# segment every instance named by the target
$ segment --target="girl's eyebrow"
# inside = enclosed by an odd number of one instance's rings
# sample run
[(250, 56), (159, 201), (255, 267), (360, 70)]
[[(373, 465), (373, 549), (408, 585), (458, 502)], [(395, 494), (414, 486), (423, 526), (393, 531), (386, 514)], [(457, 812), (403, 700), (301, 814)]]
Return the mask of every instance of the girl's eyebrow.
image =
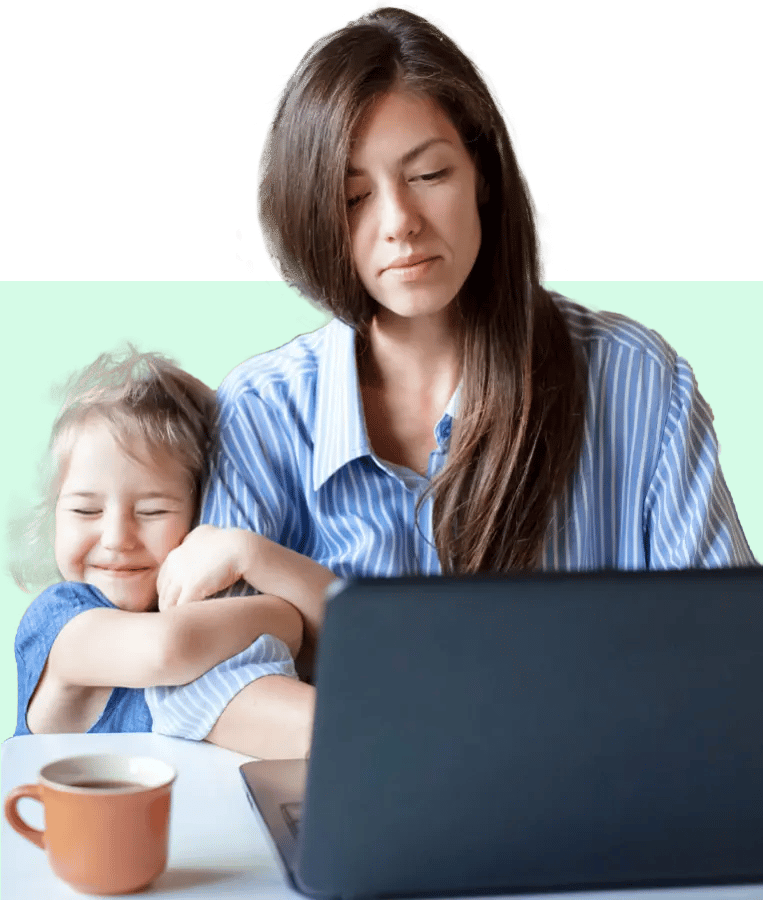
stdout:
[[(433, 145), (439, 143), (444, 143), (452, 145), (451, 141), (442, 137), (434, 137), (424, 141), (405, 153), (400, 160), (402, 166), (409, 164)], [(364, 171), (348, 165), (346, 176), (347, 178), (365, 175)]]
[[(135, 496), (137, 500), (168, 499), (178, 502), (182, 502), (185, 498), (167, 491), (150, 491), (152, 492), (141, 493)], [(61, 498), (97, 498), (101, 496), (99, 493), (90, 491), (70, 491), (64, 494), (61, 494)]]

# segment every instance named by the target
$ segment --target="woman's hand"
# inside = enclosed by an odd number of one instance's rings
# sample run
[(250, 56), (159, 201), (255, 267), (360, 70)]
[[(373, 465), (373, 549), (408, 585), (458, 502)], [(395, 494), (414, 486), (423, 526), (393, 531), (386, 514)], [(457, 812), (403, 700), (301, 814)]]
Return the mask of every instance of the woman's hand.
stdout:
[(178, 547), (169, 553), (160, 569), (157, 581), (159, 609), (164, 610), (174, 606), (205, 599), (235, 583), (252, 569), (252, 559), (257, 537), (254, 533), (236, 528), (218, 528), (204, 523), (192, 530)]

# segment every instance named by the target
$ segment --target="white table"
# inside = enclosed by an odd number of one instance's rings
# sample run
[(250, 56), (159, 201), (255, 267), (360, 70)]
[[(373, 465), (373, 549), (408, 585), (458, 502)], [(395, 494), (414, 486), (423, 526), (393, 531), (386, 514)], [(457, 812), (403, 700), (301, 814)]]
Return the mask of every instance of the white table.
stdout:
[[(178, 775), (173, 791), (168, 869), (143, 896), (171, 898), (246, 898), (250, 900), (292, 900), (300, 896), (288, 887), (270, 839), (247, 801), (238, 767), (250, 758), (201, 742), (186, 741), (150, 734), (123, 734), (77, 735), (34, 735), (8, 739), (2, 746), (2, 797), (18, 784), (35, 782), (40, 767), (55, 759), (85, 753), (110, 753), (150, 755), (164, 760), (176, 768)], [(51, 874), (44, 853), (15, 832), (2, 817), (0, 894), (3, 900), (47, 900), (82, 897)], [(763, 897), (763, 886), (697, 888), (684, 890), (623, 891), (568, 894), (570, 900), (737, 900), (758, 900)], [(43, 827), (41, 805), (26, 798), (18, 806), (22, 815), (34, 827)], [(563, 896), (533, 894), (532, 900)]]

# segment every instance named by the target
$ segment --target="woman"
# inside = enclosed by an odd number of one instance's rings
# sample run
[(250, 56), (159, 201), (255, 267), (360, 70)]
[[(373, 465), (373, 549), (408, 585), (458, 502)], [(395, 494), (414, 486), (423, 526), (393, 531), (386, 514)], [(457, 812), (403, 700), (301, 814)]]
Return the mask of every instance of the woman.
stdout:
[[(496, 571), (519, 569), (659, 568), (750, 564), (753, 560), (721, 473), (711, 413), (697, 390), (691, 370), (658, 335), (620, 316), (590, 312), (542, 289), (532, 205), (502, 118), (476, 68), (441, 31), (413, 13), (386, 7), (314, 44), (286, 87), (265, 148), (261, 188), (261, 217), (266, 239), (286, 281), (337, 317), (327, 327), (243, 364), (220, 386), (221, 437), (203, 502), (202, 521), (259, 532), (320, 562), (339, 576)], [(309, 635), (315, 638), (322, 618), (319, 602), (301, 604)], [(181, 560), (189, 597), (194, 594), (193, 552)], [(261, 701), (277, 723), (284, 697)], [(240, 560), (228, 573), (250, 571)], [(256, 689), (266, 698), (267, 678)]]

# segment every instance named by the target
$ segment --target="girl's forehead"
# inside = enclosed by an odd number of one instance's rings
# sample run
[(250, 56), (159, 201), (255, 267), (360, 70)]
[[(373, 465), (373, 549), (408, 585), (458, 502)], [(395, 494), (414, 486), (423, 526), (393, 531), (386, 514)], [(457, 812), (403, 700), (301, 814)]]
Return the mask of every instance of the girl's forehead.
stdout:
[(168, 448), (152, 447), (141, 435), (120, 429), (112, 423), (98, 416), (72, 426), (60, 438), (54, 449), (57, 458), (59, 491), (75, 479), (79, 484), (85, 484), (106, 486), (116, 484), (163, 483), (174, 486), (191, 482), (190, 474)]
[(54, 451), (59, 459), (59, 465), (70, 465), (74, 462), (83, 464), (93, 460), (101, 460), (101, 468), (115, 459), (131, 456), (139, 460), (148, 456), (146, 444), (126, 429), (120, 429), (104, 417), (91, 415), (84, 419), (69, 425), (55, 438)]

